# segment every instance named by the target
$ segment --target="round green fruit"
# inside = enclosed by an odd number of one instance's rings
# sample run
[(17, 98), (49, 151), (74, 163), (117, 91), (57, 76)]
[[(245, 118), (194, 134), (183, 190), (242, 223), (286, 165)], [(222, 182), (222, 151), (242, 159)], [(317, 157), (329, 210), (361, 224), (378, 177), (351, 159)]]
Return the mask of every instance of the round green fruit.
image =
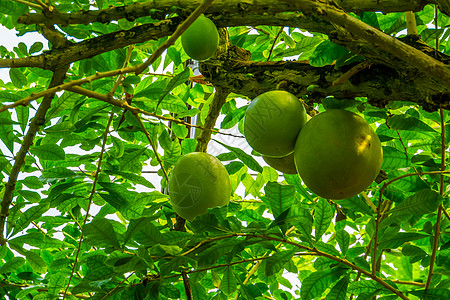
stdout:
[(295, 162), (299, 175), (310, 190), (319, 196), (329, 199), (344, 199), (352, 197), (364, 190), (370, 185), (379, 173), (383, 158), (382, 149), (379, 138), (367, 122), (360, 116), (349, 111), (338, 109), (332, 109), (317, 115), (307, 122), (298, 137), (294, 152)]
[(307, 116), (304, 106), (298, 98), (289, 92), (283, 91), (270, 91), (257, 96), (250, 104), (245, 113), (243, 125), (244, 135), (247, 141), (252, 148), (263, 155), (274, 157), (281, 157), (286, 156), (293, 152), (298, 134), (306, 122)]
[(273, 157), (262, 155), (262, 157), (267, 164), (277, 170), (283, 173), (288, 174), (297, 174), (297, 172), (294, 160), (294, 152), (293, 152), (287, 156), (283, 157)]
[(227, 170), (217, 158), (209, 154), (201, 152), (195, 152), (182, 156), (175, 165), (170, 174), (168, 184), (170, 201), (176, 213), (187, 220), (191, 220), (198, 215), (205, 214), (208, 208), (227, 205), (230, 199), (231, 191), (230, 179)]
[(184, 51), (193, 59), (200, 61), (206, 60), (213, 56), (218, 48), (219, 42), (219, 36), (218, 31), (214, 23), (203, 15), (200, 15), (194, 22), (181, 36), (181, 40)]

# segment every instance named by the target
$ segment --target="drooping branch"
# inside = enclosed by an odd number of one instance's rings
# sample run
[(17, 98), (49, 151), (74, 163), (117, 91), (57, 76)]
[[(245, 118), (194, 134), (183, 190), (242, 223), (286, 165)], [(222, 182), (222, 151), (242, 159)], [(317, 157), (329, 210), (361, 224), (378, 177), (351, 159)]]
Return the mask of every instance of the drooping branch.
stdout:
[[(201, 2), (200, 0), (167, 0), (158, 2), (152, 1), (142, 3), (138, 2), (123, 6), (118, 6), (100, 10), (81, 11), (70, 13), (62, 13), (56, 10), (51, 12), (35, 13), (29, 13), (22, 16), (17, 21), (23, 24), (58, 24), (64, 26), (71, 24), (87, 24), (95, 22), (108, 23), (115, 20), (126, 19), (132, 21), (140, 17), (150, 16), (153, 18), (162, 18), (169, 13), (181, 13), (194, 10)], [(291, 11), (295, 11), (295, 7), (289, 3), (295, 1), (271, 0), (222, 0), (216, 2), (208, 9), (207, 13), (220, 13), (224, 15), (243, 12), (264, 14), (265, 13), (275, 13)], [(337, 0), (336, 2), (348, 12), (380, 11), (384, 13), (412, 11), (420, 11), (427, 3), (439, 3), (444, 9), (446, 0), (437, 0), (433, 1), (417, 0), (380, 1), (374, 0)]]

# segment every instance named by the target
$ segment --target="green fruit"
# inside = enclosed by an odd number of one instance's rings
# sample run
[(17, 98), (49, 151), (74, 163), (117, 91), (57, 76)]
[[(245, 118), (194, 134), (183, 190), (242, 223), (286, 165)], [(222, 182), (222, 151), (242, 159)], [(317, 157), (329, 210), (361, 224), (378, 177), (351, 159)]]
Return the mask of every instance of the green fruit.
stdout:
[(227, 205), (230, 199), (231, 191), (230, 179), (227, 171), (221, 162), (215, 157), (209, 154), (201, 152), (195, 152), (182, 156), (178, 161), (170, 174), (168, 183), (170, 200), (175, 212), (187, 220), (191, 220), (198, 215), (205, 214), (208, 208)]
[(383, 154), (379, 138), (367, 122), (361, 117), (354, 113), (344, 110), (332, 109), (318, 115), (309, 120), (299, 134), (294, 153), (296, 166), (299, 174), (307, 187), (316, 194), (327, 199), (344, 199), (352, 197), (364, 190), (371, 184), (378, 174), (381, 167)]
[(200, 15), (194, 22), (181, 36), (181, 40), (184, 51), (193, 59), (200, 61), (208, 59), (214, 55), (218, 47), (219, 43), (219, 36), (218, 31), (214, 23), (203, 15)]
[(306, 122), (307, 116), (304, 106), (299, 99), (289, 92), (283, 91), (270, 91), (257, 96), (250, 104), (245, 113), (243, 127), (245, 137), (250, 146), (256, 151), (266, 156), (279, 157), (287, 156), (294, 151), (296, 140), (300, 131)]
[(294, 152), (293, 152), (287, 156), (283, 157), (271, 157), (263, 155), (262, 156), (262, 157), (267, 164), (277, 170), (283, 173), (288, 174), (297, 174), (297, 172), (294, 160)]

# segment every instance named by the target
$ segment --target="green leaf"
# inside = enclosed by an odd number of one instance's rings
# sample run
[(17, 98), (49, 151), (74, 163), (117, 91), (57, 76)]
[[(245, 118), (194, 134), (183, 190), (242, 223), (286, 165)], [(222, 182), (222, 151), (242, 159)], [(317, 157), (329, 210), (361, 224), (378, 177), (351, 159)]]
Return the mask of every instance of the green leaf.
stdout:
[(405, 114), (400, 114), (402, 115), (395, 115), (388, 118), (387, 125), (393, 130), (402, 130), (432, 132), (436, 132), (436, 130), (435, 130), (425, 123), (419, 119), (409, 115)]
[(64, 167), (56, 167), (52, 168), (49, 168), (42, 170), (42, 175), (46, 178), (68, 178), (73, 177), (77, 174), (75, 172)]
[(403, 214), (422, 215), (434, 212), (437, 210), (443, 200), (442, 196), (437, 192), (430, 189), (425, 189), (415, 193), (413, 196), (408, 197), (402, 202), (398, 204), (392, 209), (390, 211), (391, 216)]
[(418, 297), (424, 300), (446, 300), (450, 299), (450, 290), (448, 289), (429, 289), (427, 290), (419, 290), (411, 291), (407, 292)]
[(333, 43), (328, 40), (326, 40), (319, 44), (316, 48), (314, 52), (311, 56), (309, 60), (311, 65), (315, 67), (319, 67), (331, 64), (338, 59), (349, 52), (346, 48), (340, 45)]
[(25, 132), (25, 128), (26, 129), (29, 117), (29, 107), (27, 106), (21, 106), (23, 105), (16, 107), (15, 110), (17, 114), (18, 121), (22, 130), (22, 132)]
[(265, 261), (265, 265), (264, 274), (269, 277), (274, 275), (283, 269), (284, 265), (290, 261), (291, 261), (296, 252), (295, 250), (287, 250), (285, 251), (281, 251), (276, 253), (272, 255)]
[(20, 89), (27, 85), (28, 83), (27, 78), (19, 69), (15, 68), (11, 68), (9, 71), (9, 75), (13, 84), (16, 88)]
[(345, 275), (347, 276), (342, 277), (331, 289), (330, 291), (325, 298), (325, 300), (342, 300), (347, 299), (346, 295), (349, 283), (349, 275)]
[(50, 274), (49, 285), (49, 289), (48, 291), (50, 295), (57, 296), (59, 295), (59, 291), (65, 287), (65, 283), (66, 283), (65, 277), (62, 272), (58, 272), (51, 275)]
[(225, 271), (222, 279), (220, 285), (220, 289), (225, 295), (229, 296), (233, 294), (237, 289), (237, 282), (233, 271), (231, 267), (227, 267)]
[(398, 234), (392, 235), (387, 236), (385, 239), (380, 240), (378, 249), (395, 249), (406, 243), (411, 241), (423, 239), (429, 237), (430, 235), (422, 233), (416, 232), (399, 232)]
[(16, 271), (23, 265), (24, 265), (26, 261), (25, 260), (23, 257), (13, 257), (4, 263), (0, 269), (0, 274), (10, 273)]
[(341, 277), (343, 274), (347, 273), (348, 269), (340, 267), (335, 267), (330, 269), (322, 271), (317, 271), (311, 274), (306, 278), (302, 281), (302, 285), (300, 293), (301, 299), (306, 300), (310, 300), (322, 295), (322, 293)]
[(115, 171), (105, 171), (105, 173), (113, 175), (117, 175), (121, 176), (121, 177), (131, 181), (132, 182), (143, 185), (144, 186), (150, 188), (155, 188), (154, 185), (142, 176), (127, 172)]
[[(152, 223), (150, 218), (143, 218), (135, 220), (131, 229), (127, 230), (127, 235), (129, 235), (137, 242), (142, 245), (147, 246), (151, 246), (155, 244), (166, 244), (165, 240), (159, 229)], [(131, 227), (131, 221), (130, 224)]]
[(94, 219), (93, 221), (87, 224), (83, 228), (83, 235), (84, 233), (86, 243), (97, 246), (102, 247), (111, 247), (116, 249), (120, 249), (120, 246), (117, 235), (112, 225), (109, 220), (105, 219)]
[(11, 114), (7, 111), (5, 111), (0, 113), (0, 139), (13, 154), (14, 152), (14, 142), (13, 123), (11, 118)]
[(31, 46), (29, 52), (31, 54), (41, 51), (43, 48), (43, 43), (41, 42), (36, 42), (32, 45)]
[(375, 281), (371, 280), (359, 280), (361, 281), (356, 281), (352, 282), (348, 288), (348, 291), (354, 294), (369, 293), (374, 293), (381, 294), (389, 292), (389, 291), (384, 288), (381, 284)]
[(263, 169), (257, 161), (250, 155), (244, 152), (242, 149), (229, 146), (219, 141), (215, 140), (213, 141), (215, 141), (223, 146), (227, 149), (235, 154), (236, 154), (237, 158), (243, 162), (246, 166), (250, 168), (250, 169), (260, 173), (264, 170)]
[(43, 258), (37, 253), (36, 253), (32, 251), (28, 251), (25, 253), (26, 259), (26, 261), (29, 263), (33, 270), (39, 274), (46, 273), (47, 271), (47, 265)]
[(409, 166), (409, 160), (405, 154), (405, 153), (400, 151), (395, 148), (388, 146), (384, 146), (382, 147), (383, 151), (383, 160), (382, 167), (380, 167), (384, 170), (390, 170), (395, 169), (404, 168)]
[(346, 230), (342, 229), (336, 231), (336, 239), (339, 245), (339, 247), (343, 255), (345, 256), (349, 247), (350, 243), (350, 235)]
[[(100, 193), (99, 195), (107, 202), (121, 213), (124, 217), (128, 219), (137, 218), (141, 217), (142, 212), (144, 208), (143, 206), (135, 204), (128, 200), (126, 196), (113, 190), (109, 189), (108, 194)], [(135, 197), (133, 196), (130, 198), (132, 199)], [(104, 185), (104, 183), (101, 184)]]
[(30, 223), (38, 218), (43, 214), (49, 210), (50, 206), (48, 203), (40, 203), (39, 205), (28, 208), (25, 212), (20, 215), (14, 227), (13, 233), (15, 233), (19, 232), (27, 227)]
[(41, 145), (30, 148), (30, 152), (35, 155), (40, 159), (43, 160), (58, 161), (65, 160), (65, 153), (63, 148), (56, 144), (45, 144)]
[(314, 214), (314, 218), (315, 238), (316, 242), (321, 240), (322, 237), (325, 233), (331, 223), (333, 216), (334, 215), (330, 204), (325, 199), (319, 198), (319, 200), (316, 204)]
[(189, 138), (181, 141), (181, 143), (182, 151), (183, 155), (190, 153), (195, 152), (196, 147), (198, 142), (197, 141), (197, 140), (190, 138)]
[(156, 108), (157, 109), (163, 100), (169, 93), (171, 91), (177, 86), (186, 82), (189, 78), (190, 73), (190, 69), (186, 68), (180, 73), (173, 77), (169, 82), (163, 91), (162, 95), (159, 98), (157, 103)]
[(291, 207), (294, 202), (295, 187), (291, 185), (282, 184), (275, 182), (268, 182), (264, 188), (265, 193), (274, 216), (276, 218), (289, 208)]

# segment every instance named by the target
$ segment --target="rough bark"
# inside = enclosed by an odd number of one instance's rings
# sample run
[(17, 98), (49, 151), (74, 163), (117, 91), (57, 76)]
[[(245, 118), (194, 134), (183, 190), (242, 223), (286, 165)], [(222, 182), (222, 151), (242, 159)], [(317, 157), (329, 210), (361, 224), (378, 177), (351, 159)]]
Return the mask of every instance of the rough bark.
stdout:
[[(165, 17), (167, 13), (174, 13), (183, 14), (187, 11), (193, 11), (201, 2), (201, 0), (166, 0), (155, 2), (134, 3), (123, 6), (112, 7), (100, 10), (82, 11), (70, 13), (62, 13), (56, 10), (25, 14), (18, 19), (18, 23), (29, 24), (57, 24), (65, 26), (72, 24), (86, 24), (94, 22), (108, 23), (114, 20), (125, 19), (132, 21), (138, 18), (150, 16), (155, 19), (160, 19)], [(224, 16), (236, 13), (247, 13), (272, 14), (282, 12), (296, 11), (295, 3), (300, 1), (291, 0), (287, 1), (279, 0), (216, 0), (213, 4), (207, 11), (209, 13), (219, 13)], [(401, 0), (391, 1), (369, 0), (338, 0), (335, 2), (348, 12), (380, 11), (384, 13), (412, 11), (421, 11), (425, 5), (431, 3), (437, 3), (444, 8), (448, 8), (449, 5), (447, 0), (436, 0), (432, 1), (418, 0)]]

